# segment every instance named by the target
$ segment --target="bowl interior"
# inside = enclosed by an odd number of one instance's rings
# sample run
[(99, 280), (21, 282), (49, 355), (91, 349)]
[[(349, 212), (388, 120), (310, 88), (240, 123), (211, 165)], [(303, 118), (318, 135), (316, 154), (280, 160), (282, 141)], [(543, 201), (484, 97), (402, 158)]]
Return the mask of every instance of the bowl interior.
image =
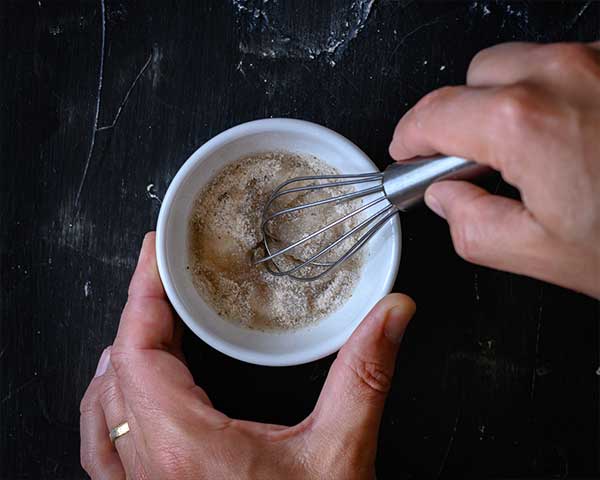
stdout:
[(193, 154), (174, 179), (164, 199), (159, 218), (157, 246), (160, 273), (168, 295), (179, 315), (198, 336), (215, 348), (231, 356), (248, 362), (266, 365), (289, 365), (303, 363), (328, 355), (340, 348), (373, 305), (391, 289), (397, 272), (400, 252), (400, 226), (397, 217), (382, 228), (365, 246), (365, 263), (354, 294), (341, 308), (319, 322), (302, 329), (265, 332), (244, 328), (221, 318), (203, 299), (194, 288), (188, 267), (188, 222), (193, 204), (199, 192), (225, 165), (251, 153), (278, 150), (314, 155), (344, 173), (376, 172), (376, 167), (363, 152), (345, 138), (329, 130), (307, 122), (274, 119), (251, 122), (231, 129), (212, 139)]

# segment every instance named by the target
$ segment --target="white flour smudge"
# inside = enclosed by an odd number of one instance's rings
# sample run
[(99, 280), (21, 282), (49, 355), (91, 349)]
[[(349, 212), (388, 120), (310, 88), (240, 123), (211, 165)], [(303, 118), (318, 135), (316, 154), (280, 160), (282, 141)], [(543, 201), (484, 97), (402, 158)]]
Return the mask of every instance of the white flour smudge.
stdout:
[(277, 18), (278, 1), (232, 0), (242, 32), (242, 39), (238, 47), (243, 55), (250, 55), (266, 59), (299, 58), (313, 60), (321, 57), (333, 68), (352, 40), (354, 40), (364, 28), (370, 15), (375, 0), (358, 0), (351, 2), (349, 6), (341, 11), (330, 12), (331, 20), (327, 31), (307, 31), (297, 36), (290, 26), (282, 24), (284, 19)]

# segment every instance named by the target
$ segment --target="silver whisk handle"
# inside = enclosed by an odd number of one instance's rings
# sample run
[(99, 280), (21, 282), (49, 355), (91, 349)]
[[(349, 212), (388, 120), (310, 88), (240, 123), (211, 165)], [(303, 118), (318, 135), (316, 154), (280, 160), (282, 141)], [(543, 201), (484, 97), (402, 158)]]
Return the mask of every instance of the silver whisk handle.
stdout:
[(428, 186), (437, 181), (450, 179), (457, 180), (471, 180), (489, 171), (489, 169), (472, 161), (452, 156), (434, 156), (395, 163), (386, 168), (383, 174), (383, 189), (388, 200), (401, 210), (405, 210), (421, 202)]

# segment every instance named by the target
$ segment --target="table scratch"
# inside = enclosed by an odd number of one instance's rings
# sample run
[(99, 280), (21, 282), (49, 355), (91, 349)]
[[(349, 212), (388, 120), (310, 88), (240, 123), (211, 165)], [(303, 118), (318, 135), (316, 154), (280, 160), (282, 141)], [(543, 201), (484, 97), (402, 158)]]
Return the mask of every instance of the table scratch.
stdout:
[(584, 4), (582, 8), (580, 8), (577, 14), (569, 21), (565, 27), (564, 32), (566, 32), (573, 28), (577, 22), (589, 7), (593, 1), (589, 0)]
[(399, 40), (397, 45), (391, 53), (389, 58), (392, 59), (398, 50), (403, 44), (406, 40), (424, 28), (437, 24), (441, 22), (443, 18), (439, 16), (438, 18), (420, 25), (406, 34)]
[(101, 43), (98, 76), (98, 83), (96, 101), (96, 107), (93, 125), (91, 141), (82, 176), (76, 196), (75, 200), (74, 207), (77, 208), (88, 171), (95, 144), (96, 137), (98, 129), (98, 123), (101, 98), (103, 79), (106, 33), (106, 19), (105, 4), (104, 0), (100, 0), (101, 12)]
[(456, 432), (460, 417), (460, 410), (456, 416), (453, 428), (451, 432), (449, 440), (443, 457), (440, 466), (438, 470), (437, 478), (439, 478), (443, 472), (445, 466), (450, 452), (454, 442)]
[(14, 390), (9, 390), (9, 392), (0, 402), (1, 405), (23, 390), (39, 379), (39, 377), (38, 376), (34, 376), (22, 384)]
[(98, 128), (97, 131), (101, 131), (111, 129), (115, 127), (126, 104), (132, 92), (139, 80), (146, 70), (150, 64), (153, 56), (151, 52), (147, 60), (138, 73), (127, 91), (125, 95), (118, 108), (114, 118), (111, 124), (103, 126)]

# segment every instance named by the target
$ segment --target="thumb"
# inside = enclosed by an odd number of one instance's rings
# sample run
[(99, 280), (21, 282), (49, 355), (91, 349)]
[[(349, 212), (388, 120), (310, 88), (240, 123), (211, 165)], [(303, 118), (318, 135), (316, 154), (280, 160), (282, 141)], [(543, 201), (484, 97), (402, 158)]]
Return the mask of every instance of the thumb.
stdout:
[(395, 358), (405, 329), (416, 308), (414, 302), (407, 296), (396, 293), (385, 297), (373, 308), (341, 350), (332, 366), (312, 416), (314, 430), (328, 439), (335, 439), (335, 444), (344, 446), (345, 453), (356, 447), (361, 457), (370, 452), (374, 457), (379, 424), (387, 393), (390, 388), (395, 365)]
[(479, 187), (465, 181), (443, 181), (430, 185), (425, 194), (425, 201), (428, 207), (448, 222), (456, 252), (467, 261), (495, 268), (543, 278), (543, 267), (548, 264), (546, 247), (549, 243), (548, 234), (521, 202), (511, 199), (491, 194)]

